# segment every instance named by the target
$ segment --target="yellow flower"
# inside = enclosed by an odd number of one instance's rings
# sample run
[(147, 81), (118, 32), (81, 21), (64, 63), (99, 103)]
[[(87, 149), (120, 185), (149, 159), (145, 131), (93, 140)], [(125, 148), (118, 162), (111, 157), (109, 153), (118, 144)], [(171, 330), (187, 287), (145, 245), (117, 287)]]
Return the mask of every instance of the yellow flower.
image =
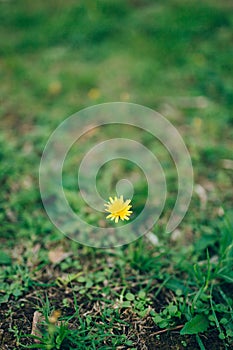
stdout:
[(61, 316), (61, 311), (59, 310), (54, 310), (52, 313), (52, 314), (48, 319), (51, 324), (55, 324), (60, 316)]
[(88, 93), (88, 97), (92, 100), (97, 100), (100, 96), (101, 94), (99, 89), (97, 88), (94, 88), (90, 89)]
[(111, 220), (114, 220), (115, 218), (115, 223), (117, 223), (119, 219), (119, 218), (124, 221), (125, 220), (129, 220), (129, 217), (132, 213), (132, 211), (128, 210), (133, 206), (128, 204), (132, 201), (130, 200), (126, 200), (124, 203), (123, 195), (121, 195), (119, 199), (115, 196), (114, 200), (112, 197), (108, 197), (110, 201), (104, 206), (108, 207), (104, 210), (110, 213), (106, 218), (111, 218)]

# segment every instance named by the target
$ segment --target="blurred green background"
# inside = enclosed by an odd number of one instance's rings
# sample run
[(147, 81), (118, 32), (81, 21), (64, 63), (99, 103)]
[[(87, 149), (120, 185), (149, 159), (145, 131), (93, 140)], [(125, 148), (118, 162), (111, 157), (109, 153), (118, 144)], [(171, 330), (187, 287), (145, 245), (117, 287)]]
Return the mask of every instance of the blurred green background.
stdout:
[[(232, 6), (230, 1), (204, 1), (200, 3), (196, 1), (142, 1), (138, 0), (118, 1), (68, 1), (35, 1), (0, 1), (0, 7), (1, 99), (0, 111), (1, 121), (1, 171), (2, 193), (1, 199), (3, 227), (2, 235), (8, 237), (9, 231), (20, 236), (21, 229), (25, 233), (25, 220), (32, 221), (33, 231), (38, 231), (40, 226), (49, 225), (42, 214), (38, 186), (38, 166), (43, 149), (48, 137), (59, 123), (73, 113), (85, 107), (102, 102), (121, 101), (138, 103), (154, 109), (161, 113), (176, 125), (184, 138), (192, 156), (196, 178), (203, 177), (216, 181), (221, 188), (227, 187), (227, 192), (232, 183), (232, 171), (224, 169), (223, 159), (231, 158), (233, 125), (232, 109), (233, 101), (232, 68), (232, 35), (233, 21)], [(93, 135), (88, 138), (70, 158), (67, 169), (70, 171), (91, 145), (98, 141), (98, 136)], [(148, 135), (140, 136), (133, 130), (131, 135), (122, 129), (123, 134), (136, 139), (160, 153), (158, 147)], [(71, 193), (66, 194), (74, 199), (74, 206), (83, 206), (73, 197), (77, 194), (72, 193), (77, 181), (69, 174), (69, 178), (64, 180), (64, 184)], [(170, 189), (175, 189), (175, 170), (169, 164), (169, 159), (164, 160), (168, 170), (167, 176), (171, 178)], [(9, 210), (17, 213), (20, 223), (15, 231), (15, 222), (11, 223), (6, 215)], [(119, 166), (114, 179), (121, 178), (128, 166)], [(105, 132), (109, 136), (114, 136), (110, 129)], [(104, 184), (109, 180), (106, 174)], [(175, 198), (168, 198), (172, 204)], [(26, 209), (30, 207), (30, 215)], [(142, 185), (142, 192), (146, 187)]]

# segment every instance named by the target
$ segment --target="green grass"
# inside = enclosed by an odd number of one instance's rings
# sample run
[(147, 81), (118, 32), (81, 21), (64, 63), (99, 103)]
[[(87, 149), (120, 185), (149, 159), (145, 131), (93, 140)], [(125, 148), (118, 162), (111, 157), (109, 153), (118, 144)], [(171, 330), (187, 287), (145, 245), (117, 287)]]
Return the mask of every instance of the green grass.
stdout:
[[(232, 41), (233, 18), (231, 3), (225, 0), (221, 2), (206, 0), (202, 2), (178, 0), (172, 1), (133, 0), (125, 1), (68, 1), (32, 2), (24, 0), (19, 2), (0, 2), (0, 80), (0, 183), (1, 187), (0, 204), (0, 305), (0, 349), (42, 348), (48, 349), (231, 349), (233, 334), (232, 262), (233, 258), (232, 163), (233, 132)], [(176, 197), (176, 172), (166, 150), (148, 134), (133, 128), (121, 128), (120, 135), (141, 142), (156, 154), (166, 173), (168, 196), (161, 218), (152, 230), (160, 242), (155, 247), (147, 236), (131, 244), (115, 249), (95, 249), (78, 244), (66, 238), (50, 222), (43, 208), (39, 193), (38, 170), (41, 156), (47, 139), (60, 122), (72, 114), (91, 105), (112, 101), (128, 101), (144, 105), (158, 111), (175, 125), (183, 137), (192, 157), (196, 185), (201, 186), (207, 197), (207, 202), (195, 191), (187, 214), (176, 233), (166, 234), (165, 228)], [(72, 170), (88, 150), (100, 141), (119, 136), (119, 129), (107, 127), (92, 134), (73, 147), (64, 165), (64, 189), (71, 207), (90, 223), (105, 225), (105, 216), (91, 213), (81, 198), (76, 195), (76, 181)], [(139, 213), (147, 197), (147, 184), (140, 170), (130, 162), (120, 160), (110, 164), (103, 166), (97, 180), (98, 189), (105, 198), (115, 190), (115, 184), (122, 178), (130, 178), (135, 186), (134, 211)], [(42, 314), (38, 327), (38, 342), (30, 334), (35, 310)], [(54, 310), (61, 310), (61, 316), (55, 325), (49, 321)], [(54, 262), (50, 254), (61, 251), (61, 261)]]

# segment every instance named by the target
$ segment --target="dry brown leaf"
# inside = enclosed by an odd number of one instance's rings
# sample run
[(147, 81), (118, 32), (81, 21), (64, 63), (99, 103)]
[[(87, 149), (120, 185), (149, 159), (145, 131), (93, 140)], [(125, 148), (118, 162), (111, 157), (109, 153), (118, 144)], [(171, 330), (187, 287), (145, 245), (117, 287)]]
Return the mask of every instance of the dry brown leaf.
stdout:
[(224, 169), (232, 170), (233, 168), (233, 160), (229, 159), (223, 159), (222, 161), (222, 165)]
[(157, 235), (153, 234), (155, 233), (149, 232), (146, 234), (147, 239), (155, 246), (158, 246), (159, 244), (159, 239), (158, 239)]
[[(38, 328), (38, 323), (42, 323), (40, 322), (44, 319), (42, 314), (40, 312), (36, 311), (35, 310), (33, 317), (32, 326), (31, 335), (33, 335), (38, 337), (42, 336), (41, 335)], [(35, 342), (38, 343), (39, 343), (39, 340), (35, 339)]]
[(64, 252), (63, 248), (61, 247), (57, 247), (56, 249), (52, 250), (49, 251), (48, 255), (50, 262), (54, 263), (52, 264), (57, 264), (59, 263), (68, 257), (72, 255), (72, 252)]
[(200, 200), (202, 210), (203, 209), (207, 208), (206, 207), (207, 201), (208, 200), (207, 195), (205, 188), (200, 185), (201, 184), (196, 184), (194, 188), (195, 193), (197, 194)]

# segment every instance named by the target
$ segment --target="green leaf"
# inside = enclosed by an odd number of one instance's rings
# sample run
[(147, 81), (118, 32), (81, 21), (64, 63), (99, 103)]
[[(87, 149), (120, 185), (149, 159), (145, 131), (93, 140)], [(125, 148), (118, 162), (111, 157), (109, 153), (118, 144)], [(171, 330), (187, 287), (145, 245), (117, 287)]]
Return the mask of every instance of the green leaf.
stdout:
[(22, 293), (22, 291), (18, 288), (16, 288), (13, 292), (12, 294), (16, 297), (19, 297)]
[(168, 311), (171, 316), (177, 315), (176, 314), (178, 310), (177, 306), (175, 305), (170, 304), (168, 307)]
[(9, 299), (9, 294), (4, 294), (6, 295), (0, 296), (0, 304), (3, 303), (7, 303)]
[(139, 310), (143, 310), (145, 307), (145, 303), (141, 301), (138, 301), (134, 303), (134, 307)]
[(0, 265), (10, 265), (11, 263), (11, 257), (3, 251), (0, 251)]
[(228, 319), (224, 318), (223, 317), (220, 321), (221, 324), (225, 325), (229, 322)]
[(86, 293), (86, 289), (84, 288), (85, 289), (80, 289), (79, 292), (79, 294), (85, 294)]
[(79, 276), (77, 279), (77, 281), (81, 283), (86, 282), (86, 278), (83, 276)]
[(227, 336), (229, 337), (233, 337), (233, 331), (230, 329), (229, 328), (226, 332)]
[(200, 348), (200, 350), (206, 350), (206, 349), (201, 339), (198, 335), (196, 335), (196, 339), (198, 344)]
[(159, 323), (159, 327), (162, 328), (166, 328), (169, 324), (167, 320), (163, 320), (163, 321)]
[(185, 324), (180, 333), (181, 335), (190, 334), (198, 334), (198, 333), (206, 331), (209, 325), (208, 319), (206, 316), (202, 315), (196, 315), (189, 321)]
[(139, 291), (138, 295), (139, 299), (145, 299), (146, 295), (145, 291), (141, 290), (142, 291)]
[(93, 282), (91, 280), (87, 280), (85, 287), (88, 289), (92, 287), (93, 286)]
[(157, 316), (153, 317), (153, 320), (155, 324), (160, 324), (158, 323), (163, 322), (163, 318), (159, 315), (155, 315)]
[(204, 250), (209, 246), (210, 246), (214, 245), (218, 238), (216, 234), (203, 234), (200, 239), (196, 242), (196, 250), (199, 251)]
[(135, 297), (132, 293), (127, 293), (126, 296), (125, 296), (128, 301), (132, 301), (136, 298)]
[(131, 307), (131, 305), (130, 301), (124, 301), (121, 306), (123, 307), (121, 308), (126, 308)]
[(138, 315), (141, 317), (145, 317), (148, 311), (148, 309), (144, 309), (146, 310), (142, 310), (138, 312)]

